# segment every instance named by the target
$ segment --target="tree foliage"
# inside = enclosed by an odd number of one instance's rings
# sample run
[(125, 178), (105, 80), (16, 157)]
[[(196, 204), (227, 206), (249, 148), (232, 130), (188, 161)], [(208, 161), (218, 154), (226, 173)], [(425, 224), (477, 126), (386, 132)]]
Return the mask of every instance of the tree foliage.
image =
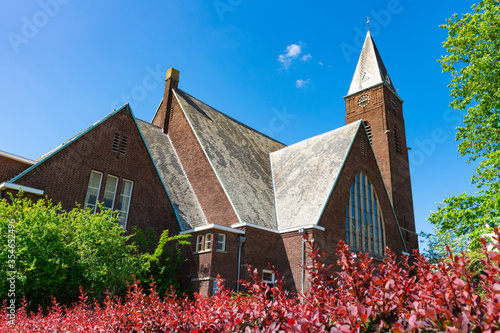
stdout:
[(79, 287), (100, 298), (107, 291), (113, 294), (117, 292), (125, 291), (127, 281), (133, 281), (133, 274), (148, 277), (153, 273), (157, 273), (156, 266), (167, 266), (171, 274), (175, 267), (175, 262), (170, 262), (165, 250), (167, 242), (177, 243), (184, 240), (186, 236), (168, 237), (168, 232), (164, 233), (157, 246), (153, 251), (141, 251), (133, 239), (134, 235), (129, 235), (117, 222), (117, 216), (108, 210), (98, 209), (95, 215), (88, 209), (76, 208), (68, 212), (48, 199), (41, 199), (34, 203), (20, 194), (16, 197), (12, 196), (10, 202), (0, 200), (0, 262), (5, 263), (0, 270), (0, 300), (12, 299), (8, 294), (10, 282), (7, 277), (15, 276), (15, 298), (18, 305), (24, 296), (28, 299), (30, 307), (50, 304), (52, 295), (67, 304), (78, 299)]
[(490, 233), (498, 223), (500, 214), (500, 69), (500, 0), (484, 0), (472, 6), (472, 12), (462, 15), (455, 14), (442, 27), (448, 30), (448, 37), (444, 43), (447, 53), (439, 61), (444, 72), (449, 72), (453, 78), (450, 85), (453, 108), (467, 111), (462, 126), (458, 127), (456, 138), (459, 142), (459, 153), (469, 157), (468, 162), (478, 161), (479, 165), (472, 179), (478, 190), (475, 194), (464, 193), (446, 199), (429, 218), (442, 234), (453, 230), (458, 235), (470, 238), (470, 248), (477, 248), (482, 235)]
[(453, 233), (440, 233), (435, 230), (435, 234), (429, 234), (422, 232), (420, 234), (420, 239), (427, 239), (427, 245), (426, 250), (422, 253), (427, 259), (429, 263), (433, 264), (437, 264), (441, 259), (446, 258), (451, 254), (455, 255), (459, 254), (467, 249), (469, 241), (465, 236), (457, 236)]

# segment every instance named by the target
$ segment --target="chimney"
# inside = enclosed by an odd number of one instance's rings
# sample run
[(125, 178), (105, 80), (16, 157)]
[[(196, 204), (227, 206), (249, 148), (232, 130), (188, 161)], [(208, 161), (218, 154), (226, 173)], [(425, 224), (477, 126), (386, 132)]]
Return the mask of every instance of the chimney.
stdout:
[(179, 80), (179, 71), (171, 67), (167, 72), (165, 83), (165, 87), (163, 99), (151, 123), (162, 128), (164, 133), (167, 133), (172, 111), (173, 90), (177, 89)]

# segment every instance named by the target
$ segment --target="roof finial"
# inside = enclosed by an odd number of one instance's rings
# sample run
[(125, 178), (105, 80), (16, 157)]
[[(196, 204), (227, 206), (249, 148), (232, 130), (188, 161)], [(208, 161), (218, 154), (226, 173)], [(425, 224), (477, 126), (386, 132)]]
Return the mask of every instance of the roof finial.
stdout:
[(370, 17), (367, 17), (367, 23), (366, 21), (367, 26), (367, 30), (369, 33), (369, 25)]

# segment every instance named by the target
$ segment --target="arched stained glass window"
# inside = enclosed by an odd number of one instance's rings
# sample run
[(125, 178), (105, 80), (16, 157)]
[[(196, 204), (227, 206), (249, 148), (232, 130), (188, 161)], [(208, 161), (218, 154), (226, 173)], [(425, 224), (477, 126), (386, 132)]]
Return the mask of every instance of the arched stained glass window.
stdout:
[(351, 185), (348, 206), (346, 212), (346, 241), (352, 250), (367, 252), (384, 256), (385, 240), (384, 224), (380, 205), (374, 187), (369, 178), (364, 172), (357, 174), (354, 181)]

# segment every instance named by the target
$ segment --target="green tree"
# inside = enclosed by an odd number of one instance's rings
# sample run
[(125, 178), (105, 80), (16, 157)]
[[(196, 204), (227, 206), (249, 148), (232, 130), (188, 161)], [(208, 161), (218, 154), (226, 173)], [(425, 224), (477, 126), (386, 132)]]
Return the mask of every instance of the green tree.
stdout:
[(472, 179), (478, 190), (475, 194), (464, 193), (446, 199), (438, 206), (438, 210), (430, 215), (429, 220), (436, 226), (439, 233), (455, 232), (458, 237), (465, 236), (470, 239), (470, 249), (479, 248), (479, 239), (484, 235), (491, 232), (498, 223), (500, 214), (500, 96), (500, 0), (484, 0), (472, 6), (472, 12), (460, 16), (456, 13), (442, 27), (448, 30), (448, 37), (444, 43), (447, 53), (439, 61), (444, 72), (449, 72), (453, 78), (450, 85), (453, 109), (466, 110), (463, 126), (459, 127), (456, 138), (459, 142), (459, 153), (469, 157), (468, 162), (478, 161), (479, 165)]
[(426, 249), (423, 253), (427, 259), (429, 263), (433, 264), (437, 264), (441, 259), (449, 256), (449, 252), (447, 246), (452, 254), (455, 255), (459, 254), (467, 249), (468, 243), (469, 243), (467, 238), (463, 236), (455, 236), (454, 233), (440, 233), (435, 229), (435, 234), (429, 234), (422, 232), (420, 234), (420, 239), (426, 239), (427, 243)]
[[(164, 233), (157, 246), (150, 251), (141, 251), (137, 243), (132, 240), (135, 235), (129, 235), (117, 222), (117, 215), (108, 210), (98, 209), (95, 215), (88, 209), (76, 208), (68, 212), (63, 210), (59, 204), (55, 205), (48, 199), (41, 199), (34, 203), (20, 194), (16, 197), (11, 196), (10, 202), (0, 199), (0, 262), (4, 264), (0, 270), (0, 300), (12, 299), (8, 294), (10, 287), (10, 281), (6, 279), (14, 274), (16, 278), (15, 297), (18, 304), (24, 295), (33, 309), (39, 304), (44, 306), (49, 304), (52, 296), (67, 304), (78, 299), (80, 286), (92, 296), (101, 296), (107, 291), (113, 294), (124, 290), (128, 281), (133, 282), (133, 275), (149, 277), (164, 253), (168, 243), (174, 243), (174, 248), (181, 243), (185, 243), (185, 236), (168, 237), (168, 232)], [(173, 270), (176, 266), (168, 266)]]

